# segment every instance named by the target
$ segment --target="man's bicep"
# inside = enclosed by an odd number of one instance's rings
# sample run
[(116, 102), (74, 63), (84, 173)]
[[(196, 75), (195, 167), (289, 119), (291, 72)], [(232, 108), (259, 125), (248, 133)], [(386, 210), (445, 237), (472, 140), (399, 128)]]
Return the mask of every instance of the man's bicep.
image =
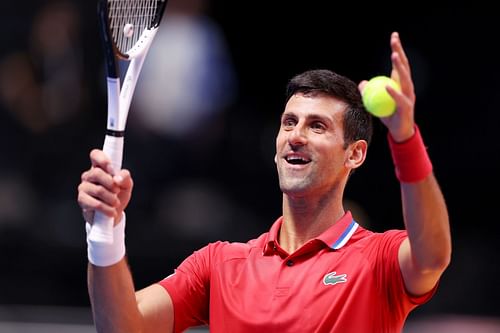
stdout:
[(423, 271), (416, 266), (412, 257), (410, 244), (407, 237), (401, 244), (399, 248), (398, 258), (401, 271), (406, 289), (411, 295), (416, 296), (424, 295), (432, 290), (437, 284), (442, 273), (442, 271)]
[(173, 332), (173, 326), (174, 316), (172, 300), (166, 289), (158, 284), (154, 284), (137, 292), (136, 297), (139, 309), (143, 319), (144, 332), (149, 333), (168, 333)]

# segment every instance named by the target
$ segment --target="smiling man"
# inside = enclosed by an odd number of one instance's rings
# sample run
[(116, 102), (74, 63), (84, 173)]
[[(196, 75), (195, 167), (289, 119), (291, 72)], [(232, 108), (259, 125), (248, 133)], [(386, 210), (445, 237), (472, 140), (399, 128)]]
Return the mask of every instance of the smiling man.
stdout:
[(109, 160), (99, 149), (91, 152), (92, 167), (82, 174), (78, 200), (90, 230), (94, 211), (99, 210), (115, 218), (115, 243), (107, 245), (88, 242), (89, 273), (88, 278), (89, 292), (98, 332), (180, 332), (191, 326), (209, 325), (212, 332), (366, 332), (387, 333), (400, 332), (410, 311), (429, 300), (435, 292), (440, 278), (450, 261), (451, 243), (447, 210), (443, 196), (432, 171), (432, 166), (414, 119), (415, 94), (409, 65), (397, 33), (392, 33), (391, 40), (393, 71), (392, 76), (401, 85), (401, 92), (386, 88), (397, 104), (397, 110), (392, 116), (380, 119), (388, 130), (388, 140), (400, 185), (405, 229), (376, 233), (359, 226), (351, 212), (343, 208), (344, 190), (351, 173), (364, 163), (372, 132), (371, 116), (363, 109), (360, 92), (366, 81), (357, 85), (347, 78), (328, 70), (311, 70), (295, 76), (288, 84), (286, 103), (276, 141), (276, 163), (283, 200), (283, 213), (272, 225), (269, 231), (246, 243), (214, 242), (194, 252), (172, 274), (144, 289), (135, 292), (131, 275), (126, 262), (124, 238), (125, 217), (123, 212), (131, 197), (132, 179), (127, 169), (113, 175), (109, 173)]

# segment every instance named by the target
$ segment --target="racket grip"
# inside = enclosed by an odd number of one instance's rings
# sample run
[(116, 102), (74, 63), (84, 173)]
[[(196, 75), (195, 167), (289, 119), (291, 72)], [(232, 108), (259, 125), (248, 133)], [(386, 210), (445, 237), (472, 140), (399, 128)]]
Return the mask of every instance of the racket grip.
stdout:
[[(113, 227), (114, 223), (113, 218), (106, 215), (99, 211), (95, 212), (93, 223), (88, 238), (91, 242), (106, 243), (110, 244), (113, 243)], [(121, 169), (123, 153), (124, 138), (123, 136), (119, 137), (108, 135), (106, 134), (103, 148), (103, 152), (110, 158), (113, 170), (113, 174), (115, 174)]]

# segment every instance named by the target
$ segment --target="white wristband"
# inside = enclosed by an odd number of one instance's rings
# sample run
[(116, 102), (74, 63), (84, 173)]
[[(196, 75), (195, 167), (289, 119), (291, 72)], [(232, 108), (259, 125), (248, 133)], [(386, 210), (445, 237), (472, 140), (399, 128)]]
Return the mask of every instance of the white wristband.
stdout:
[(114, 265), (121, 260), (125, 255), (125, 225), (126, 220), (125, 213), (123, 213), (122, 218), (118, 224), (113, 227), (113, 242), (109, 244), (109, 243), (90, 241), (88, 236), (93, 225), (86, 223), (87, 241), (87, 251), (88, 259), (93, 265), (102, 267)]

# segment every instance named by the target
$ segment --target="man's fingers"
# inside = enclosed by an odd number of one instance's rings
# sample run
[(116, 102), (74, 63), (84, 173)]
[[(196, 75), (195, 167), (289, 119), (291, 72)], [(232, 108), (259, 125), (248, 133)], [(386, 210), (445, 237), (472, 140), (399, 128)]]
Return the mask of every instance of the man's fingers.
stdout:
[(402, 90), (403, 94), (414, 100), (415, 99), (414, 94), (414, 86), (413, 82), (409, 68), (402, 63), (401, 56), (397, 53), (393, 53), (391, 57), (392, 62), (393, 66), (393, 76), (397, 76), (399, 82)]
[(90, 196), (96, 199), (101, 201), (105, 204), (110, 206), (114, 206), (118, 205), (119, 201), (115, 192), (111, 191), (105, 187), (100, 185), (89, 182), (82, 182), (79, 186), (78, 191), (81, 193), (85, 193)]
[(90, 153), (90, 158), (92, 167), (97, 167), (102, 169), (106, 171), (111, 174), (115, 174), (110, 160), (102, 150), (97, 149), (93, 149)]
[(118, 188), (114, 181), (112, 176), (110, 174), (98, 167), (92, 167), (91, 169), (84, 172), (81, 177), (82, 182), (86, 182), (100, 185), (104, 187), (110, 191), (115, 192), (119, 189)]
[(113, 180), (117, 186), (118, 185), (121, 189), (127, 190), (131, 189), (133, 186), (133, 181), (131, 177), (131, 175), (129, 171), (125, 169), (121, 169), (113, 178)]
[(111, 206), (96, 198), (84, 191), (79, 191), (78, 196), (78, 202), (83, 212), (85, 219), (93, 217), (93, 212), (99, 211), (106, 215), (110, 217), (114, 217), (116, 215), (116, 211), (115, 207)]
[(81, 174), (81, 182), (78, 188), (78, 202), (81, 208), (86, 221), (91, 222), (96, 211), (99, 211), (105, 215), (111, 217), (117, 217), (121, 212), (128, 202), (133, 184), (129, 170), (121, 170), (115, 174), (113, 170), (111, 162), (104, 152), (98, 149), (94, 149), (90, 152), (91, 168), (85, 171)]
[(363, 93), (365, 87), (368, 82), (367, 80), (363, 80), (358, 84), (358, 88), (361, 94), (362, 93)]
[(398, 54), (400, 58), (403, 65), (407, 67), (409, 72), (410, 68), (409, 61), (403, 48), (402, 45), (399, 35), (399, 33), (395, 32), (393, 32), (391, 36), (391, 40), (390, 42), (392, 51)]

